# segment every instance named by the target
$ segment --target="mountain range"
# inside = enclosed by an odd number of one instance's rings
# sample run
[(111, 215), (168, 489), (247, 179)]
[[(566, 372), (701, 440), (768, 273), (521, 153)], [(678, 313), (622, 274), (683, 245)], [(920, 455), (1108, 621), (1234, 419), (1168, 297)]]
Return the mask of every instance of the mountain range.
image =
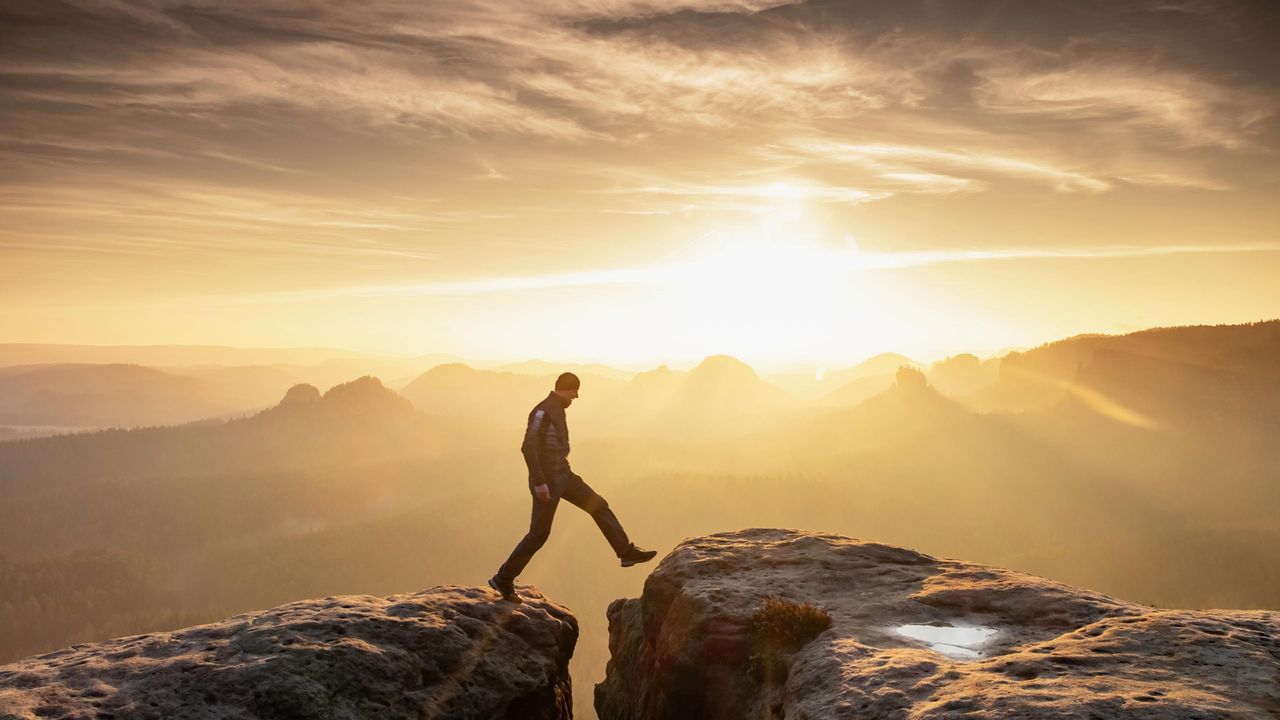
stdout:
[[(1161, 329), (1124, 336), (1071, 338), (992, 360), (960, 355), (926, 367), (892, 356), (822, 376), (830, 385), (797, 392), (804, 384), (762, 376), (732, 356), (712, 356), (687, 371), (664, 366), (621, 378), (581, 370), (582, 392), (570, 410), (574, 466), (610, 502), (638, 543), (667, 548), (696, 533), (765, 525), (830, 529), (992, 562), (1150, 602), (1181, 606), (1280, 607), (1280, 571), (1271, 548), (1280, 543), (1280, 425), (1280, 322), (1236, 326)], [(331, 385), (294, 382), (278, 389), (264, 407), (173, 426), (102, 430), (0, 443), (0, 661), (85, 640), (194, 624), (303, 597), (404, 591), (434, 582), (483, 582), (527, 526), (530, 500), (519, 446), (527, 410), (550, 390), (555, 368), (542, 376), (443, 362), (395, 385), (369, 375)], [(610, 599), (639, 591), (637, 576), (623, 574), (589, 518), (567, 509), (558, 515), (556, 532), (527, 572), (589, 616), (600, 617)], [(96, 366), (163, 387), (191, 388), (156, 368)], [(587, 646), (605, 648), (604, 627), (585, 622)], [(600, 649), (574, 659), (602, 673), (607, 655)], [(277, 383), (286, 378), (244, 366), (226, 371)], [(12, 376), (65, 369), (27, 367)], [(866, 397), (845, 388), (867, 382)], [(845, 391), (856, 401), (824, 400)]]

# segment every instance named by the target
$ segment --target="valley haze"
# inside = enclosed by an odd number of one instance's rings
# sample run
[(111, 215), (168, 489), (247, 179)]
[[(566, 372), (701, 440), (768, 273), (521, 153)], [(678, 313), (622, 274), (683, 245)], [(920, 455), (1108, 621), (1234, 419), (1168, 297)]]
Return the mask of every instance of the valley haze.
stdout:
[[(172, 357), (170, 348), (53, 350), (0, 371), (7, 423), (28, 426), (0, 444), (0, 570), (7, 580), (0, 593), (4, 661), (72, 644), (201, 623), (311, 597), (404, 593), (439, 584), (483, 583), (523, 531), (529, 502), (519, 444), (524, 416), (565, 367), (582, 377), (582, 394), (569, 411), (574, 435), (573, 467), (606, 496), (636, 538), (665, 550), (694, 535), (751, 527), (790, 527), (864, 537), (1032, 573), (1137, 602), (1176, 608), (1274, 608), (1280, 605), (1280, 567), (1270, 549), (1280, 543), (1280, 448), (1280, 320), (1246, 324), (1160, 328), (1122, 335), (1082, 335), (987, 359), (965, 353), (928, 364), (889, 352), (819, 375), (762, 375), (731, 355), (713, 355), (687, 370), (664, 366), (640, 371), (539, 362), (475, 368), (446, 355), (412, 358), (298, 356), (248, 348), (217, 361), (251, 360), (262, 365), (219, 365), (184, 351), (179, 364), (158, 368), (122, 361)], [(622, 572), (589, 518), (562, 512), (550, 540), (521, 578), (574, 611), (582, 633), (571, 663), (577, 711), (589, 708), (608, 656), (605, 609), (614, 598), (639, 596), (645, 574)], [(165, 421), (186, 412), (190, 422)]]

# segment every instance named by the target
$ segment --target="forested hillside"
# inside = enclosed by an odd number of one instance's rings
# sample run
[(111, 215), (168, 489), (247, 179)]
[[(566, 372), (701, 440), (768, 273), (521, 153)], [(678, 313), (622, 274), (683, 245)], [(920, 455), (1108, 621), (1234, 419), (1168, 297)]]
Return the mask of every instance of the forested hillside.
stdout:
[[(569, 411), (573, 468), (606, 497), (635, 541), (663, 552), (687, 536), (743, 527), (777, 526), (836, 532), (1032, 572), (1141, 602), (1184, 607), (1280, 607), (1280, 454), (1276, 374), (1266, 371), (1271, 323), (1245, 328), (1225, 355), (1161, 346), (1161, 356), (1143, 355), (1118, 339), (1054, 370), (1072, 390), (1022, 412), (983, 412), (967, 397), (942, 394), (924, 371), (901, 366), (888, 389), (854, 405), (834, 407), (787, 398), (733, 358), (711, 359), (698, 373), (655, 371), (579, 399)], [(342, 593), (385, 594), (445, 583), (483, 583), (526, 530), (530, 503), (520, 446), (526, 411), (547, 393), (530, 380), (523, 402), (506, 386), (493, 387), (487, 401), (514, 409), (488, 419), (450, 407), (468, 401), (465, 393), (420, 408), (368, 376), (327, 390), (297, 385), (274, 407), (246, 419), (0, 443), (0, 655), (4, 661), (82, 641), (185, 625), (296, 599)], [(621, 570), (589, 517), (566, 505), (559, 510), (551, 539), (521, 578), (573, 607), (584, 629), (575, 671), (599, 678), (606, 655), (604, 609), (613, 598), (638, 594), (645, 573)], [(1193, 344), (1214, 336), (1190, 331), (1180, 337)], [(481, 386), (490, 374), (468, 373)], [(724, 420), (717, 433), (699, 429)]]

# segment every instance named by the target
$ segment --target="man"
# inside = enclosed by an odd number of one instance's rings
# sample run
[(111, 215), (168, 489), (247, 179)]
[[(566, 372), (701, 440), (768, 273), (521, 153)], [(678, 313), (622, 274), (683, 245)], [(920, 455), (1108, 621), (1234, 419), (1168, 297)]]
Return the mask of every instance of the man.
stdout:
[(567, 458), (570, 449), (565, 410), (578, 395), (580, 380), (574, 373), (566, 372), (558, 376), (553, 390), (530, 411), (521, 448), (529, 472), (528, 483), (533, 497), (530, 529), (494, 576), (487, 582), (508, 601), (518, 603), (523, 601), (514, 589), (514, 580), (548, 538), (555, 512), (562, 497), (591, 515), (620, 560), (623, 568), (651, 560), (657, 551), (641, 549), (629, 541), (627, 535), (606, 501), (570, 469)]

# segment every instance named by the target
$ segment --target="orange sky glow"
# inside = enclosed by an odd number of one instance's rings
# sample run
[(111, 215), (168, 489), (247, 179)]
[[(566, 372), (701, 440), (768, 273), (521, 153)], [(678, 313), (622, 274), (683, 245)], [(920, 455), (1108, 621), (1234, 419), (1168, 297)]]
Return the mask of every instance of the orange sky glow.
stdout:
[(893, 1), (566, 0), (331, 3), (84, 0), (8, 3), (0, 14), (0, 342), (341, 347), (389, 354), (452, 353), (468, 358), (686, 364), (722, 352), (763, 367), (852, 363), (884, 350), (927, 360), (965, 351), (986, 354), (1084, 332), (1121, 332), (1162, 325), (1240, 322), (1280, 316), (1279, 11), (1272, 3), (1176, 0), (1029, 3)]

